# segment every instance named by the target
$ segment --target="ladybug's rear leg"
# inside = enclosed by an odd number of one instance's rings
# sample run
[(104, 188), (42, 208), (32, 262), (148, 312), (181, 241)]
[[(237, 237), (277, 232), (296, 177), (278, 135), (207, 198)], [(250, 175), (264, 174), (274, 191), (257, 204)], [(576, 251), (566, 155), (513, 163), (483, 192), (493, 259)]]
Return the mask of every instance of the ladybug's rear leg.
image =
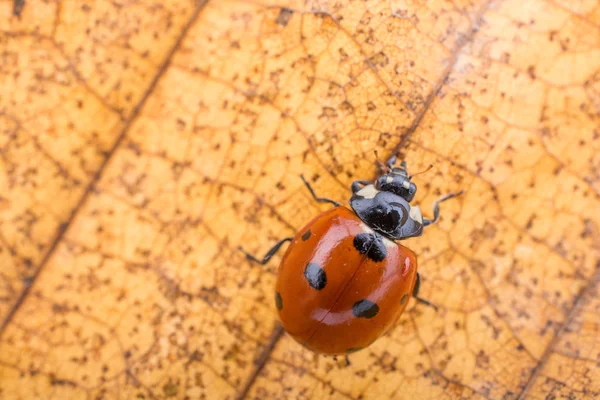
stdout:
[(271, 259), (273, 255), (275, 255), (282, 245), (287, 242), (292, 240), (294, 238), (290, 237), (289, 238), (285, 238), (281, 240), (277, 243), (266, 253), (264, 257), (260, 260), (256, 258), (252, 255), (243, 250), (242, 246), (238, 246), (238, 250), (245, 254), (246, 258), (251, 261), (264, 265)]
[(310, 192), (315, 201), (322, 203), (330, 203), (337, 207), (341, 205), (337, 202), (328, 198), (325, 198), (317, 197), (312, 187), (311, 187), (309, 182), (305, 179), (303, 175), (300, 175), (301, 178)]
[(456, 193), (450, 193), (441, 197), (434, 203), (433, 212), (434, 216), (433, 220), (428, 220), (430, 219), (423, 218), (423, 227), (433, 224), (437, 222), (439, 218), (440, 212), (439, 204), (447, 200), (460, 196), (463, 192), (462, 190)]
[(417, 277), (415, 285), (413, 291), (413, 296), (418, 302), (431, 307), (436, 311), (438, 311), (438, 307), (427, 300), (424, 299), (419, 297), (418, 295), (420, 288), (420, 275), (421, 274), (417, 273)]

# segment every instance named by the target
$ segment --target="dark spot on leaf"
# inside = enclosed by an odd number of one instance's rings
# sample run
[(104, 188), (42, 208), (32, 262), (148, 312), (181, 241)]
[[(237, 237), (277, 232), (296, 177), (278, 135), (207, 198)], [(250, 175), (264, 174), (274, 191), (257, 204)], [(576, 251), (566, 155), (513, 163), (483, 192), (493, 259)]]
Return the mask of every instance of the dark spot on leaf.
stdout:
[(282, 8), (276, 20), (277, 24), (285, 27), (288, 23), (292, 16), (294, 12), (293, 10), (286, 8)]
[(322, 107), (322, 113), (323, 114), (319, 115), (319, 119), (324, 118), (328, 119), (337, 117), (338, 115), (336, 109), (333, 109), (335, 108), (324, 106), (326, 107)]
[(169, 381), (169, 382), (164, 385), (163, 388), (163, 392), (166, 398), (167, 397), (174, 397), (177, 395), (178, 391), (178, 386), (170, 380)]
[(384, 52), (379, 52), (369, 58), (369, 61), (372, 65), (380, 67), (385, 67), (389, 62), (389, 60), (387, 56)]
[(25, 5), (25, 0), (14, 0), (13, 5), (13, 15), (20, 18), (22, 11)]

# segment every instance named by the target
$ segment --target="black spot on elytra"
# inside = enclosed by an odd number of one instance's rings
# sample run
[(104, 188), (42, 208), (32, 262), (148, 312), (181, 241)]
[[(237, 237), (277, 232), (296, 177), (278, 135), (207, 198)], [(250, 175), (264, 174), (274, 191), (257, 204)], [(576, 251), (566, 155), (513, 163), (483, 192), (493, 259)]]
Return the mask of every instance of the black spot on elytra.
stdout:
[(292, 16), (294, 12), (293, 10), (286, 8), (282, 8), (277, 18), (276, 19), (276, 23), (280, 25), (285, 27), (288, 23)]
[(325, 287), (327, 283), (327, 279), (325, 271), (318, 265), (313, 263), (309, 263), (305, 268), (304, 275), (307, 281), (312, 288), (316, 290), (321, 290)]
[(404, 294), (401, 299), (400, 302), (401, 305), (403, 305), (407, 302), (408, 298), (408, 294)]
[(370, 301), (371, 300), (364, 299), (355, 303), (352, 308), (353, 315), (359, 318), (365, 318), (369, 319), (374, 317), (379, 313), (379, 308), (377, 304)]
[(275, 303), (278, 310), (282, 310), (283, 307), (282, 298), (279, 292), (277, 290), (275, 293)]
[(387, 255), (387, 250), (380, 235), (373, 233), (364, 233), (364, 232), (355, 236), (353, 243), (355, 248), (362, 254), (366, 254), (372, 261), (378, 262), (384, 260)]
[(308, 240), (311, 236), (311, 234), (312, 234), (310, 229), (308, 230), (303, 234), (301, 238), (302, 238), (303, 242), (304, 241)]

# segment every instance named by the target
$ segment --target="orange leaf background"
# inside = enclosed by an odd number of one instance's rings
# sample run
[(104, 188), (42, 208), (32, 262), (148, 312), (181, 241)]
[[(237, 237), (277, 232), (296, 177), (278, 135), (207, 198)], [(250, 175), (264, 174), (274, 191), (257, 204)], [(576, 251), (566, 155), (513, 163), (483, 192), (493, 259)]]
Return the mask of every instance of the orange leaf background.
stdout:
[[(600, 6), (596, 0), (348, 0), (114, 2), (4, 0), (0, 2), (0, 374), (0, 397), (9, 399), (122, 398), (316, 398), (320, 399), (557, 398), (600, 398), (600, 229)], [(289, 235), (326, 207), (313, 202), (297, 175), (309, 176), (319, 194), (345, 203), (351, 181), (375, 177), (375, 151), (383, 157), (398, 151), (414, 172), (434, 163), (435, 169), (414, 179), (419, 186), (416, 202), (427, 212), (439, 194), (464, 189), (461, 199), (443, 204), (442, 221), (423, 236), (406, 242), (419, 256), (423, 296), (441, 307), (438, 312), (411, 304), (397, 328), (365, 350), (352, 355), (350, 365), (307, 352), (280, 331), (272, 302), (278, 257), (265, 267), (248, 263), (235, 249), (239, 245), (261, 255), (278, 239)]]

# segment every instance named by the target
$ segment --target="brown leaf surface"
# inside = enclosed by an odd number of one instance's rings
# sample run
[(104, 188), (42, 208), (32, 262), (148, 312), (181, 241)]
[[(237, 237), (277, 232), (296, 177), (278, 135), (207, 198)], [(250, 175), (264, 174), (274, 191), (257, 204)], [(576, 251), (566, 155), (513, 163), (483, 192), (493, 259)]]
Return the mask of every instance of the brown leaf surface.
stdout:
[(0, 87), (0, 186), (0, 243), (2, 268), (0, 272), (0, 315), (6, 315), (36, 274), (58, 232), (62, 231), (106, 160), (113, 148), (127, 129), (155, 76), (193, 12), (193, 8), (187, 0), (170, 2), (166, 5), (133, 3), (129, 5), (73, 1), (35, 2), (0, 1)]
[[(2, 184), (0, 203), (1, 289), (0, 398), (371, 398), (544, 398), (549, 395), (579, 398), (600, 397), (599, 295), (600, 219), (600, 7), (596, 1), (487, 0), (292, 1), (257, 2), (225, 0), (205, 3), (175, 2), (23, 2), (0, 2), (1, 20), (10, 22), (1, 32), (0, 97)], [(386, 155), (399, 150), (415, 171), (433, 162), (435, 170), (415, 179), (420, 186), (417, 201), (427, 210), (439, 194), (464, 188), (462, 199), (444, 205), (441, 223), (408, 244), (419, 254), (423, 295), (441, 307), (438, 313), (412, 304), (396, 329), (367, 350), (352, 355), (350, 366), (310, 354), (278, 330), (272, 299), (278, 256), (266, 268), (248, 263), (235, 249), (240, 244), (260, 255), (324, 208), (313, 203), (298, 177), (301, 172), (312, 178), (319, 193), (345, 202), (351, 180), (375, 176), (374, 150)]]

